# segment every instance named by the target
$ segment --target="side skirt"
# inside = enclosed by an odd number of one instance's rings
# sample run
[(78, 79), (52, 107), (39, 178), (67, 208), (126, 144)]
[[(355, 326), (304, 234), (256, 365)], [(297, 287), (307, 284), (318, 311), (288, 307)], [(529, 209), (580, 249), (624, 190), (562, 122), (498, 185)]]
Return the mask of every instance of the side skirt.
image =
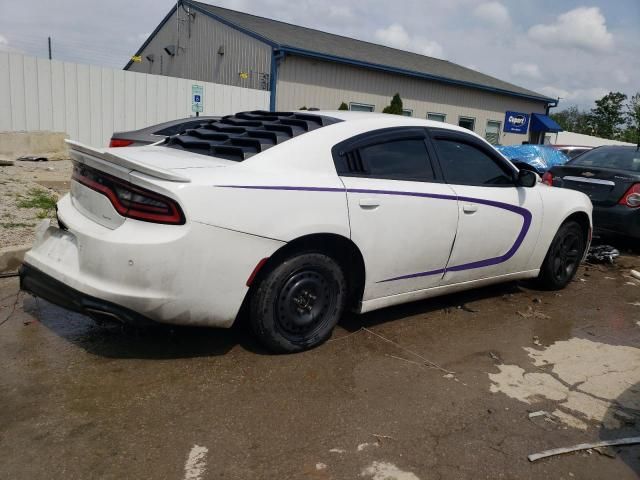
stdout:
[(355, 310), (358, 313), (363, 313), (391, 306), (420, 300), (457, 292), (494, 284), (506, 282), (521, 279), (534, 278), (538, 276), (540, 269), (526, 271), (502, 275), (500, 276), (436, 287), (383, 297), (364, 301), (360, 303), (360, 308)]

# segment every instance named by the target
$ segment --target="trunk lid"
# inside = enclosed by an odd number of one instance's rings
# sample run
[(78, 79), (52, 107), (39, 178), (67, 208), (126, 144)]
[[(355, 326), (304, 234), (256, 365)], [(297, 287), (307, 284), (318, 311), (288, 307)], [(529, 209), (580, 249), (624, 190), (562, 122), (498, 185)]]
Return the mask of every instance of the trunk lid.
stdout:
[[(187, 169), (219, 167), (231, 165), (237, 163), (227, 160), (194, 154), (187, 151), (157, 146), (110, 148), (94, 148), (72, 141), (67, 140), (70, 150), (70, 155), (74, 163), (74, 171), (84, 166), (129, 183), (137, 183), (132, 178), (131, 172), (138, 172), (166, 182), (187, 183), (192, 181), (193, 172), (189, 177)], [(111, 229), (117, 228), (124, 223), (125, 217), (119, 214), (107, 196), (77, 181), (72, 181), (70, 195), (73, 206), (85, 216), (99, 224)], [(157, 193), (167, 196), (169, 192), (163, 188), (152, 188)]]
[(599, 167), (592, 167), (576, 165), (563, 165), (565, 166), (553, 168), (552, 174), (554, 178), (554, 186), (558, 186), (580, 191), (588, 195), (594, 205), (603, 206), (612, 206), (616, 204), (633, 184), (638, 182), (637, 176), (632, 172), (625, 172), (618, 169), (611, 169)]

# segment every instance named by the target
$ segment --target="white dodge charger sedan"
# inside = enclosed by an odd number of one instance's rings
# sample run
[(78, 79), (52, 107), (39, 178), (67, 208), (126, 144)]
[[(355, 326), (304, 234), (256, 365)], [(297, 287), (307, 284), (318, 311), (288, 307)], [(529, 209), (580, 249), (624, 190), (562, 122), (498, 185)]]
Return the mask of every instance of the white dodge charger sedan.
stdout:
[(21, 269), (21, 288), (62, 306), (85, 313), (96, 319), (138, 323), (150, 321), (173, 324), (230, 327), (243, 311), (262, 344), (275, 351), (294, 353), (325, 342), (346, 309), (361, 313), (397, 304), (504, 281), (537, 277), (544, 288), (559, 289), (571, 281), (590, 241), (592, 204), (585, 194), (540, 183), (533, 172), (519, 170), (480, 137), (464, 129), (447, 124), (393, 115), (350, 112), (278, 112), (252, 111), (208, 121), (149, 147), (94, 149), (69, 141), (74, 168), (70, 192), (57, 204), (58, 226), (43, 223)]

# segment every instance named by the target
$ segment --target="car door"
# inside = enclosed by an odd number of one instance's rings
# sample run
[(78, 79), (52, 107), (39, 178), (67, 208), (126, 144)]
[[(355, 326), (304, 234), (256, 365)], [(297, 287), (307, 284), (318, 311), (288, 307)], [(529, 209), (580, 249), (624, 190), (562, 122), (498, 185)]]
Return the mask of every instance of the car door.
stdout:
[(542, 200), (537, 187), (529, 188), (516, 186), (517, 170), (484, 141), (467, 133), (431, 129), (431, 139), (444, 178), (457, 195), (459, 218), (456, 238), (442, 283), (446, 285), (504, 275), (524, 271), (536, 243), (542, 220)]
[(433, 165), (426, 130), (422, 128), (392, 128), (365, 133), (335, 146), (333, 152), (337, 170), (346, 189), (352, 239), (362, 252), (366, 268), (365, 300), (424, 289), (439, 285), (455, 238), (458, 216), (456, 197), (451, 187), (442, 182), (441, 174)]

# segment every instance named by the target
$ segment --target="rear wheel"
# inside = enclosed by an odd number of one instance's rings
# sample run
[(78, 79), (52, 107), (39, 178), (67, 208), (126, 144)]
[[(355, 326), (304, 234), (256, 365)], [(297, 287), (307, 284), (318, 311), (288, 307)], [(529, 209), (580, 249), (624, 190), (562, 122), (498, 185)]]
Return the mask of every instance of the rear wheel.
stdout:
[(344, 274), (339, 264), (329, 256), (319, 253), (300, 253), (290, 257), (268, 272), (253, 292), (250, 302), (250, 320), (253, 331), (264, 345), (271, 350), (278, 352), (296, 352), (312, 348), (326, 341), (344, 311), (347, 287)]
[(543, 264), (538, 278), (540, 285), (544, 288), (551, 290), (556, 290), (564, 288), (574, 277), (577, 271), (579, 265), (583, 257), (586, 246), (586, 241), (584, 232), (582, 228), (577, 222), (570, 221), (563, 224), (555, 235)]

